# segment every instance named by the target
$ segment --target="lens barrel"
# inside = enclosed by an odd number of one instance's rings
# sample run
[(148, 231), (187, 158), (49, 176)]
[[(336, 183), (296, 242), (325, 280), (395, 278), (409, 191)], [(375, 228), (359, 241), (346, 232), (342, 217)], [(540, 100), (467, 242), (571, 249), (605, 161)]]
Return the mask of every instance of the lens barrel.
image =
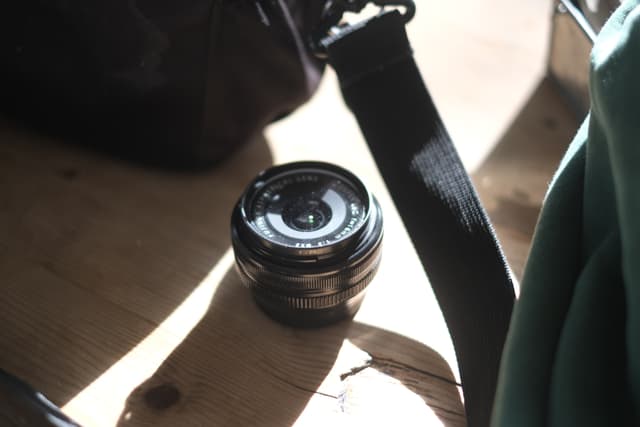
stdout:
[(319, 162), (296, 162), (273, 167), (259, 174), (243, 193), (232, 214), (231, 233), (237, 269), (244, 285), (250, 289), (257, 304), (271, 317), (281, 322), (298, 327), (314, 327), (326, 325), (353, 316), (360, 307), (366, 288), (376, 273), (380, 261), (383, 230), (381, 209), (377, 201), (360, 180), (349, 171), (331, 164)]

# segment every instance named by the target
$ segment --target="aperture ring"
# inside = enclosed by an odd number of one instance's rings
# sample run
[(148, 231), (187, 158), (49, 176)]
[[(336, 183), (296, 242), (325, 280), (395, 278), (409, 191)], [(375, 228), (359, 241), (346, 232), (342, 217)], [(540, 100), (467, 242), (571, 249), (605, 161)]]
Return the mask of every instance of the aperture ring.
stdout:
[(307, 293), (320, 292), (324, 293), (344, 289), (352, 286), (361, 280), (362, 276), (367, 274), (370, 269), (377, 268), (381, 255), (381, 242), (379, 241), (368, 256), (356, 265), (333, 273), (327, 273), (320, 271), (315, 272), (295, 273), (288, 274), (279, 269), (270, 270), (268, 266), (243, 255), (240, 251), (236, 251), (236, 263), (247, 278), (256, 282), (267, 284), (271, 287), (282, 291)]

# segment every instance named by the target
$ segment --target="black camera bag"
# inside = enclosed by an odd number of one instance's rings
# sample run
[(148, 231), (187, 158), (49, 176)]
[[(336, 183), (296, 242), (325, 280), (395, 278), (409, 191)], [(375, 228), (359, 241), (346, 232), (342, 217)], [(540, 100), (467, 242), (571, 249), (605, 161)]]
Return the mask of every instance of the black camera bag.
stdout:
[(169, 0), (25, 0), (5, 3), (0, 18), (0, 111), (30, 126), (81, 144), (97, 148), (146, 163), (189, 168), (209, 165), (223, 158), (244, 142), (260, 134), (265, 125), (291, 111), (308, 99), (318, 85), (323, 63), (308, 52), (303, 34), (310, 34), (321, 18), (325, 1)]

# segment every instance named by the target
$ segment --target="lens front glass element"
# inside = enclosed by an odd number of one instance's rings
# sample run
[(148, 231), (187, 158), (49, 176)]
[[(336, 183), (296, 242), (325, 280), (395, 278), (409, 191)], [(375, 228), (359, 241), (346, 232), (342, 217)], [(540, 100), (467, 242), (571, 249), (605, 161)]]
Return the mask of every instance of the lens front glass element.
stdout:
[(257, 192), (250, 204), (248, 218), (257, 232), (273, 243), (291, 247), (316, 248), (330, 245), (347, 238), (363, 226), (366, 216), (367, 207), (356, 185), (347, 178), (331, 171), (310, 168), (289, 173), (283, 173), (267, 180)]

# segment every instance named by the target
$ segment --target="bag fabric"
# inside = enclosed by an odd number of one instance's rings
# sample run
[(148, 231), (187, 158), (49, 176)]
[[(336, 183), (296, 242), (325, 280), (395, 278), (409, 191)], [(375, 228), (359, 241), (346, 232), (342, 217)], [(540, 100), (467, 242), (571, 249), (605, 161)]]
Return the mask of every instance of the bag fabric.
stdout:
[(492, 423), (494, 427), (529, 426), (639, 426), (640, 421), (640, 121), (638, 117), (640, 94), (640, 0), (630, 0), (619, 7), (602, 29), (592, 51), (590, 80), (591, 112), (579, 130), (551, 184), (537, 228), (521, 287), (520, 300), (516, 303), (503, 357)]
[(260, 133), (266, 124), (291, 111), (309, 98), (318, 84), (323, 65), (307, 52), (305, 37), (319, 24), (325, 1), (165, 0), (25, 0), (8, 2), (0, 15), (0, 110), (32, 127), (56, 134), (85, 146), (93, 146), (147, 163), (186, 167), (205, 166), (223, 158), (240, 145)]

